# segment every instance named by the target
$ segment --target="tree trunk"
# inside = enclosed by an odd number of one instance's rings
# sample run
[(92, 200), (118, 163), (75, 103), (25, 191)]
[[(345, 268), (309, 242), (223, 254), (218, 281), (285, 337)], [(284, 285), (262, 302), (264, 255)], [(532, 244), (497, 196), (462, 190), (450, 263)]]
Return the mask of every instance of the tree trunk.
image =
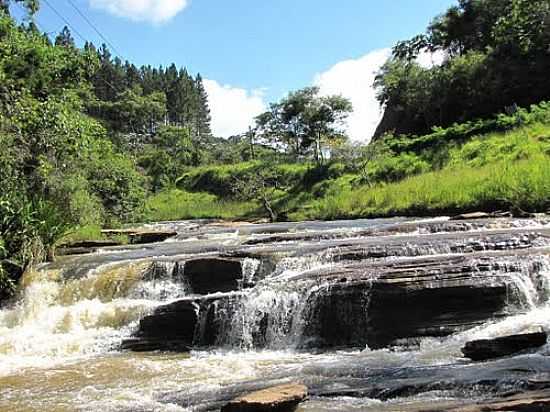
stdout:
[(265, 195), (264, 195), (262, 199), (263, 205), (269, 215), (270, 221), (272, 223), (276, 222), (278, 217), (276, 212), (273, 210), (269, 201)]

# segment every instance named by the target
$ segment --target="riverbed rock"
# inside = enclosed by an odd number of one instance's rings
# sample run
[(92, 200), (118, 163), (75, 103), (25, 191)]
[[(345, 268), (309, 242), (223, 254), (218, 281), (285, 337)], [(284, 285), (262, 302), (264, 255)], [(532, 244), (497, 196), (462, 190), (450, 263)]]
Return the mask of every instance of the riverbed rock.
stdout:
[(156, 309), (153, 314), (146, 316), (141, 319), (138, 332), (135, 337), (124, 341), (122, 344), (123, 349), (138, 351), (151, 351), (155, 350), (170, 351), (187, 351), (193, 344), (195, 329), (199, 320), (199, 306), (195, 300), (181, 300), (168, 305), (162, 306)]
[(341, 281), (332, 283), (320, 289), (309, 297), (308, 304), (311, 308), (306, 330), (307, 346), (336, 347), (368, 347), (375, 349), (404, 343), (408, 340), (424, 337), (443, 337), (481, 324), (489, 319), (504, 316), (513, 297), (505, 279), (488, 275), (497, 269), (491, 264), (463, 258), (430, 258), (410, 259), (384, 265), (372, 266), (366, 271), (363, 264), (348, 265), (346, 270), (333, 273), (340, 277)]
[(547, 343), (547, 333), (543, 331), (530, 333), (513, 335), (491, 339), (478, 340), (467, 342), (462, 351), (465, 356), (475, 361), (482, 361), (510, 355), (529, 349), (539, 348)]
[(224, 295), (183, 299), (156, 308), (153, 313), (143, 318), (140, 322), (138, 330), (132, 337), (122, 342), (122, 349), (136, 351), (161, 351), (184, 352), (197, 347), (212, 347), (223, 337), (225, 324), (229, 321), (235, 307), (243, 296), (238, 293)]
[(474, 212), (470, 213), (466, 213), (457, 215), (452, 217), (451, 220), (465, 220), (484, 219), (488, 219), (495, 216), (492, 215), (492, 214), (484, 212)]
[(502, 398), (483, 401), (468, 405), (457, 405), (449, 404), (443, 407), (439, 406), (422, 408), (417, 412), (440, 412), (444, 411), (449, 412), (501, 412), (505, 411), (528, 412), (542, 412), (550, 410), (550, 389), (544, 389), (546, 390), (530, 391), (506, 396)]
[(194, 293), (205, 295), (210, 293), (235, 291), (239, 289), (243, 279), (242, 265), (240, 261), (236, 259), (207, 258), (196, 259), (185, 262), (184, 275), (189, 285)]
[(250, 393), (239, 397), (230, 402), (221, 409), (222, 412), (285, 412), (295, 410), (298, 405), (307, 398), (308, 390), (306, 386), (301, 384), (288, 384), (273, 387)]

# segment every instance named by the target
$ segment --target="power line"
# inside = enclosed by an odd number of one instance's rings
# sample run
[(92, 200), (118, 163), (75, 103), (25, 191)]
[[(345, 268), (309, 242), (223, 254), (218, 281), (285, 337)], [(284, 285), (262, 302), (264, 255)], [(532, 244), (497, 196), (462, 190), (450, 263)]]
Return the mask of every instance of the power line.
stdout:
[[(48, 0), (43, 0), (54, 12), (59, 18), (63, 20), (68, 27), (72, 30), (80, 37), (82, 41), (87, 42), (87, 39), (76, 30), (73, 25), (71, 25), (69, 21), (50, 4)], [(102, 78), (101, 79), (102, 81), (113, 90), (113, 91), (118, 92), (118, 91), (111, 83), (106, 80)], [(113, 47), (112, 44), (111, 47)]]
[(106, 44), (110, 46), (113, 51), (122, 59), (124, 60), (122, 53), (120, 53), (117, 49), (101, 32), (90, 20), (76, 5), (72, 0), (68, 0), (68, 1), (71, 5), (77, 12), (98, 35), (104, 40)]
[(48, 0), (43, 0), (46, 5), (51, 8), (58, 17), (63, 20), (68, 27), (72, 30), (80, 37), (83, 42), (87, 42), (87, 39), (76, 30), (64, 16), (60, 13), (52, 6)]
[[(40, 23), (40, 22), (36, 16), (32, 16), (32, 23), (34, 23), (41, 31), (47, 35), (49, 35), (55, 33), (55, 31), (52, 31), (48, 32), (48, 31), (42, 23)], [(18, 2), (13, 3), (18, 6), (23, 13), (26, 13), (26, 9)]]

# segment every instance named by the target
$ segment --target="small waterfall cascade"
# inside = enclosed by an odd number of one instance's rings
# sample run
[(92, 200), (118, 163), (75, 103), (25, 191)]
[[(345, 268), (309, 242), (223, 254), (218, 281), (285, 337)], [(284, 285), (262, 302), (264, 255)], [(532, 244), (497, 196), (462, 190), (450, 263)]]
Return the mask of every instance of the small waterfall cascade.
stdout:
[[(122, 338), (129, 335), (142, 317), (163, 303), (185, 295), (185, 287), (169, 279), (160, 280), (149, 277), (152, 270), (159, 272), (161, 265), (145, 263), (132, 263), (100, 266), (79, 279), (63, 279), (59, 271), (27, 272), (21, 283), (18, 300), (12, 307), (0, 311), (0, 375), (25, 366), (54, 364), (76, 358), (116, 350)], [(166, 270), (170, 270), (170, 265), (165, 265)]]

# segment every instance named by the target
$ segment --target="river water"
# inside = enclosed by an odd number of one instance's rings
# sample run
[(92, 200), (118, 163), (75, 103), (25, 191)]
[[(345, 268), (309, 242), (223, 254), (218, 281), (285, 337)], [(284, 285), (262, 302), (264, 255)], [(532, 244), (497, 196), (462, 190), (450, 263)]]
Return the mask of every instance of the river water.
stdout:
[[(360, 367), (366, 370), (411, 368), (464, 364), (460, 349), (466, 341), (520, 332), (537, 324), (550, 330), (550, 259), (548, 255), (547, 220), (535, 220), (475, 223), (460, 227), (460, 240), (502, 230), (514, 242), (527, 231), (545, 235), (536, 238), (529, 247), (541, 251), (522, 258), (523, 268), (509, 278), (521, 295), (521, 310), (507, 318), (490, 319), (484, 324), (444, 338), (424, 338), (411, 347), (372, 350), (367, 347), (323, 350), (303, 350), (304, 320), (308, 297), (324, 286), (324, 279), (294, 283), (289, 280), (332, 269), (342, 263), (334, 256), (344, 249), (361, 244), (364, 251), (385, 249), (390, 255), (363, 259), (372, 264), (426, 255), (438, 256), (470, 253), (450, 247), (454, 231), (443, 225), (448, 219), (442, 218), (429, 221), (408, 221), (400, 219), (269, 225), (226, 225), (203, 222), (173, 222), (155, 226), (164, 229), (177, 229), (179, 238), (154, 245), (111, 248), (93, 254), (67, 257), (24, 275), (17, 300), (0, 310), (0, 411), (182, 411), (186, 409), (170, 399), (192, 398), (198, 393), (215, 391), (240, 382), (285, 381), (304, 380), (314, 382), (349, 376), (349, 370)], [(244, 249), (259, 254), (277, 254), (278, 260), (247, 293), (236, 313), (225, 321), (223, 337), (214, 347), (194, 350), (189, 353), (134, 353), (120, 350), (120, 343), (137, 330), (140, 319), (161, 305), (189, 296), (188, 286), (173, 277), (149, 280), (144, 275), (151, 267), (151, 262), (173, 272), (171, 258), (186, 259)], [(457, 393), (433, 391), (426, 394), (384, 401), (346, 396), (313, 397), (299, 408), (303, 411), (397, 411), (416, 410), (422, 406), (457, 398)], [(255, 346), (254, 338), (264, 313), (271, 315), (262, 349)], [(248, 257), (243, 266), (246, 276), (253, 277), (261, 263)], [(478, 247), (476, 253), (488, 255), (516, 243), (511, 241), (488, 250)], [(536, 272), (531, 268), (534, 260), (537, 264)], [(539, 352), (545, 354), (548, 348), (544, 347)]]

